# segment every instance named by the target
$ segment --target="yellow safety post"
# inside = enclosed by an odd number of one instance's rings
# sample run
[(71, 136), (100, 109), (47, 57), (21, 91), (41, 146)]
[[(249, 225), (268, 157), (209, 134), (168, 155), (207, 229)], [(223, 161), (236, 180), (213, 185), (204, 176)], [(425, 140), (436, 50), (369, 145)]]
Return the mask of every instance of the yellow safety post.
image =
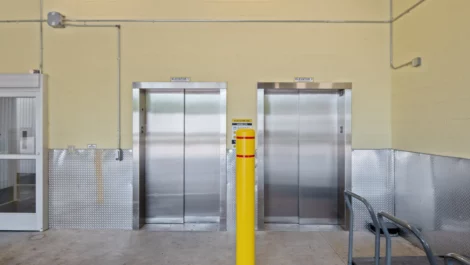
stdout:
[(236, 161), (236, 265), (255, 265), (255, 132), (251, 129), (239, 129), (236, 133), (236, 152), (237, 156)]

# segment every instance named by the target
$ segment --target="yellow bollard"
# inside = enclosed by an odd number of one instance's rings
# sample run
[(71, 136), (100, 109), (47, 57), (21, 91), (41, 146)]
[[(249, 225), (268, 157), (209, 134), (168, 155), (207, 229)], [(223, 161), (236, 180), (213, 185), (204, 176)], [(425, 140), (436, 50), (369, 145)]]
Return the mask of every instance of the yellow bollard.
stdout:
[(236, 162), (236, 265), (255, 265), (255, 132), (251, 129), (239, 129), (236, 133), (236, 151), (237, 155)]

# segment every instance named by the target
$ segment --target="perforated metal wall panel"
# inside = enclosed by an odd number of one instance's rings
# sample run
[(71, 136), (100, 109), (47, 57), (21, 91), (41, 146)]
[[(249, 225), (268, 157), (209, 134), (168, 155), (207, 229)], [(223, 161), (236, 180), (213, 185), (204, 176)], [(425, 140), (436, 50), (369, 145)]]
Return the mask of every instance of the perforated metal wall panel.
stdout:
[[(352, 191), (357, 194), (366, 198), (375, 210), (376, 212), (383, 211), (394, 214), (394, 170), (393, 151), (385, 149), (383, 150), (354, 150), (352, 153)], [(353, 202), (354, 215), (355, 213), (354, 226), (354, 230), (366, 230), (366, 224), (372, 222), (369, 213), (362, 203), (355, 200)]]
[(109, 229), (132, 229), (132, 155), (131, 150), (124, 150), (124, 161), (116, 161), (114, 157), (114, 150), (92, 149), (76, 150), (70, 152), (66, 150), (49, 150), (49, 220), (51, 228)]
[[(468, 190), (470, 186), (470, 160), (465, 159), (399, 151), (395, 151), (396, 169), (396, 216), (414, 225), (420, 229), (436, 254), (442, 254), (453, 252), (470, 255), (470, 194)], [(408, 234), (403, 235), (417, 246), (421, 246), (416, 239)]]
[(408, 152), (395, 151), (395, 157), (396, 169), (395, 173), (396, 181), (396, 216), (405, 220), (411, 224), (419, 225), (422, 229), (434, 230), (434, 218), (435, 200), (433, 183), (431, 168), (431, 156), (423, 154), (415, 154)]

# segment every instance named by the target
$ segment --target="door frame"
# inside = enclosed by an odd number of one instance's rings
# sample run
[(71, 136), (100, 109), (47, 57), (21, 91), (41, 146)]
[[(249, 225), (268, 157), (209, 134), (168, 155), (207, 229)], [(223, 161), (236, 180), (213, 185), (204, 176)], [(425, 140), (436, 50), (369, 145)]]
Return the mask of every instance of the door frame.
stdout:
[(227, 185), (226, 154), (227, 150), (226, 139), (227, 83), (223, 82), (134, 82), (133, 85), (133, 178), (133, 229), (138, 231), (145, 223), (145, 132), (146, 94), (150, 92), (166, 91), (171, 90), (187, 90), (191, 91), (220, 90), (220, 186), (220, 191), (219, 212), (220, 216), (219, 231), (226, 231), (227, 201)]
[[(256, 182), (257, 190), (256, 195), (257, 219), (256, 221), (258, 230), (264, 230), (265, 226), (265, 220), (264, 205), (265, 201), (264, 190), (264, 160), (265, 108), (265, 90), (316, 90), (320, 91), (325, 90), (333, 90), (338, 91), (344, 100), (341, 105), (341, 111), (344, 111), (344, 139), (340, 139), (344, 141), (344, 182), (339, 184), (345, 184), (338, 189), (351, 189), (351, 166), (352, 162), (351, 131), (351, 113), (352, 83), (343, 82), (335, 83), (299, 82), (258, 82), (257, 87), (257, 120), (256, 155), (257, 159), (256, 174)], [(338, 192), (338, 204), (344, 207), (340, 207), (342, 211), (338, 217), (341, 226), (347, 229), (349, 215), (344, 206), (344, 201), (342, 192)]]
[(48, 136), (47, 129), (47, 97), (45, 83), (46, 76), (39, 74), (0, 74), (0, 97), (15, 97), (17, 98), (26, 97), (35, 99), (35, 124), (36, 128), (35, 133), (36, 137), (35, 142), (35, 152), (32, 154), (0, 154), (0, 159), (5, 160), (35, 160), (35, 213), (0, 213), (0, 230), (23, 231), (43, 231), (49, 229), (48, 218), (48, 157), (47, 140)]

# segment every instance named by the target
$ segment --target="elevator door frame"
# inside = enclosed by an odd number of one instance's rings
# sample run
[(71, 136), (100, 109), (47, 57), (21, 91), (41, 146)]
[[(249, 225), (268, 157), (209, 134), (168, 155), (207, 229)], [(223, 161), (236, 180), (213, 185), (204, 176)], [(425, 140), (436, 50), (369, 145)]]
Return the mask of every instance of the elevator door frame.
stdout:
[(227, 184), (226, 175), (226, 94), (227, 84), (222, 82), (134, 82), (133, 85), (133, 229), (138, 231), (145, 223), (145, 181), (145, 137), (146, 131), (145, 127), (146, 119), (146, 95), (149, 93), (156, 93), (164, 91), (174, 91), (185, 90), (191, 92), (214, 90), (220, 91), (220, 153), (220, 189), (219, 214), (220, 218), (219, 223), (219, 230), (226, 231), (226, 197), (227, 191), (226, 182)]
[(351, 139), (351, 111), (352, 83), (325, 83), (269, 82), (259, 82), (257, 88), (257, 143), (256, 158), (257, 156), (256, 176), (257, 196), (256, 200), (257, 204), (257, 219), (256, 221), (258, 230), (264, 230), (265, 226), (265, 171), (264, 167), (265, 143), (265, 98), (266, 90), (298, 90), (319, 91), (319, 92), (327, 90), (332, 91), (337, 91), (341, 96), (341, 100), (338, 105), (338, 110), (342, 115), (338, 115), (338, 122), (343, 128), (343, 134), (339, 135), (338, 140), (338, 157), (342, 156), (338, 164), (338, 171), (342, 172), (338, 187), (338, 209), (339, 207), (338, 222), (343, 228), (347, 229), (349, 217), (348, 213), (345, 208), (343, 194), (344, 189), (351, 189), (351, 160), (352, 156)]

